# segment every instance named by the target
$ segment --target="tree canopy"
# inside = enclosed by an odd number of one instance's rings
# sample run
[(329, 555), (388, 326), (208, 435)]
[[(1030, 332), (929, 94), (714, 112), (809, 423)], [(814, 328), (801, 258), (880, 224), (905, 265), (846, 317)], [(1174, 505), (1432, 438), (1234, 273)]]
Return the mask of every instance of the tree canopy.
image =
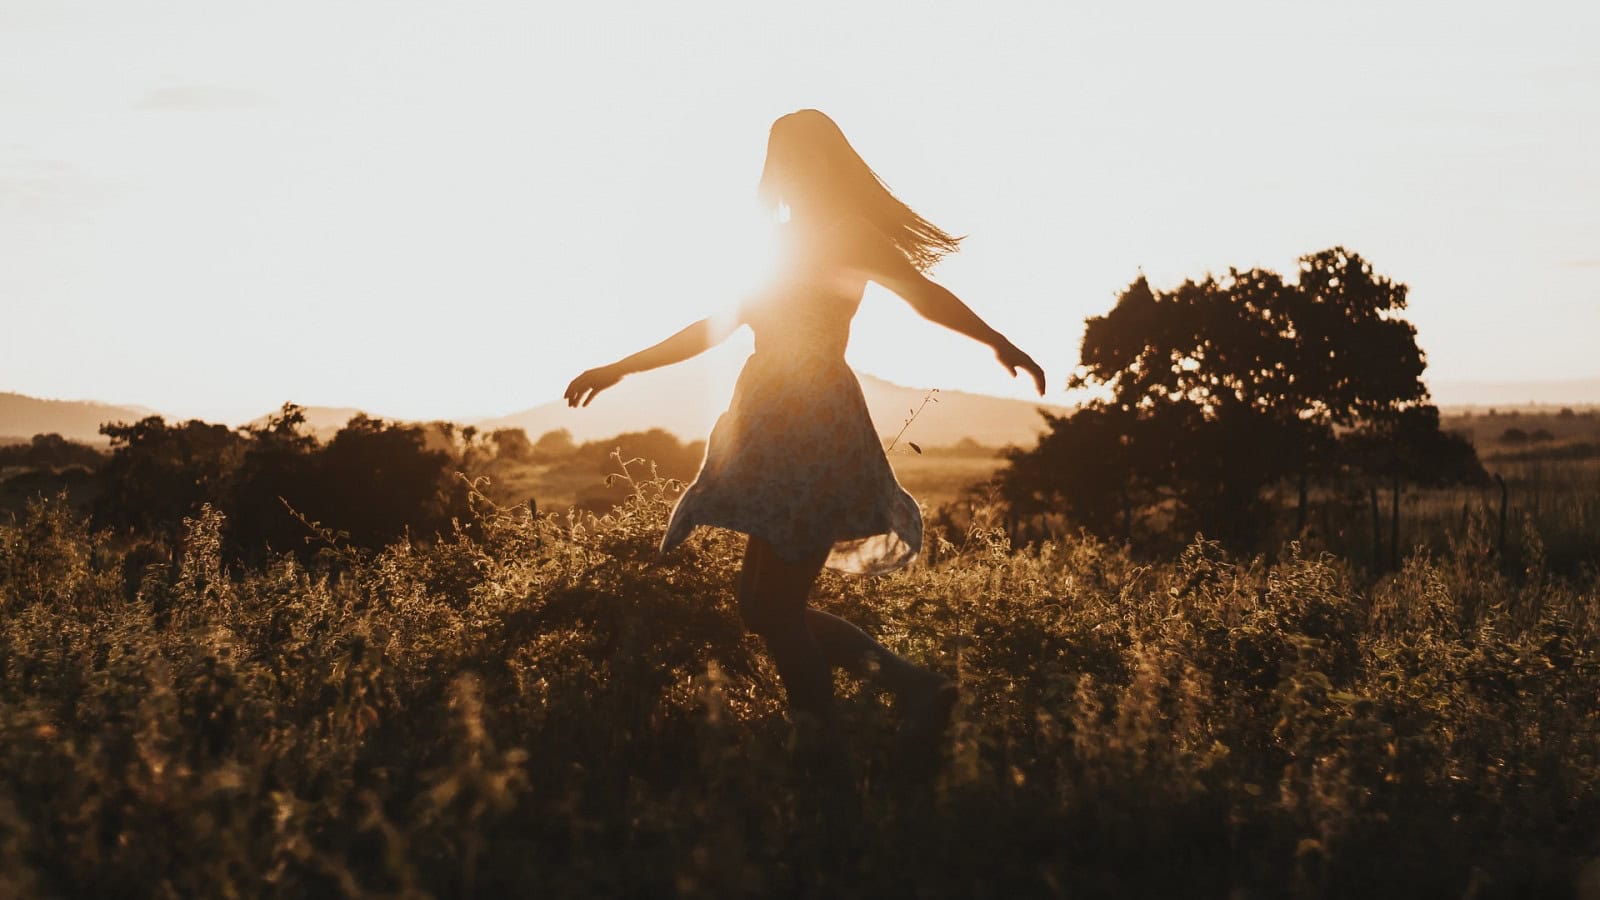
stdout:
[[(1107, 314), (1087, 320), (1079, 367), (1068, 386), (1093, 389), (1101, 396), (1067, 417), (1046, 416), (1048, 431), (1034, 450), (1012, 452), (1001, 490), (1022, 513), (1064, 509), (1086, 527), (1108, 534), (1136, 506), (1167, 505), (1181, 525), (1243, 543), (1259, 535), (1268, 519), (1262, 491), (1286, 479), (1321, 479), (1350, 470), (1389, 473), (1406, 460), (1445, 447), (1450, 464), (1433, 466), (1427, 478), (1448, 480), (1481, 476), (1475, 456), (1441, 436), (1422, 376), (1426, 363), (1413, 326), (1398, 315), (1406, 308), (1407, 287), (1378, 274), (1356, 253), (1336, 247), (1301, 257), (1296, 281), (1260, 267), (1186, 281), (1170, 291), (1155, 290), (1143, 275), (1130, 284)], [(1414, 465), (1405, 477), (1422, 474)]]

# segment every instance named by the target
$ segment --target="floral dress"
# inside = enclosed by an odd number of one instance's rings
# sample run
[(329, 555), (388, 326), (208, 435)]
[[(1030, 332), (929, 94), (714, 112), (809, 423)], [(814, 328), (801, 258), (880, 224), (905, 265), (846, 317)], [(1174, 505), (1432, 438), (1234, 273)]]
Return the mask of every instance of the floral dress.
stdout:
[(661, 544), (663, 554), (681, 543), (697, 525), (719, 526), (765, 539), (786, 560), (798, 562), (827, 551), (825, 566), (850, 574), (880, 574), (905, 566), (920, 552), (923, 526), (919, 504), (898, 483), (867, 410), (859, 382), (844, 358), (850, 323), (860, 303), (863, 278), (849, 276), (838, 240), (830, 247), (818, 243), (795, 252), (780, 287), (742, 306), (739, 318), (754, 331), (755, 348), (738, 377), (730, 404), (713, 427), (699, 474), (677, 501)]

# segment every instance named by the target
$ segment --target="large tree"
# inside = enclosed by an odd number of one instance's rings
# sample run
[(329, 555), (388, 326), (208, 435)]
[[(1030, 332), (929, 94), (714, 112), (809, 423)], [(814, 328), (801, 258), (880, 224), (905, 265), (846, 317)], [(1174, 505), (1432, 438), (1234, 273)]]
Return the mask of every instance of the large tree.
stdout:
[(1108, 314), (1087, 320), (1079, 370), (1069, 386), (1092, 389), (1101, 396), (1070, 416), (1047, 418), (1049, 430), (1035, 450), (1015, 453), (1001, 481), (1007, 497), (1025, 511), (1052, 505), (1074, 514), (1089, 527), (1109, 533), (1131, 507), (1167, 501), (1183, 526), (1244, 543), (1261, 534), (1268, 520), (1263, 491), (1285, 481), (1299, 485), (1302, 510), (1307, 482), (1349, 467), (1351, 452), (1338, 436), (1350, 431), (1415, 436), (1416, 428), (1394, 429), (1383, 424), (1429, 401), (1421, 377), (1425, 364), (1413, 326), (1398, 315), (1406, 306), (1406, 286), (1379, 275), (1357, 254), (1338, 247), (1301, 257), (1295, 282), (1266, 269), (1229, 270), (1226, 275), (1188, 281), (1169, 291), (1154, 290), (1142, 275), (1125, 290)]

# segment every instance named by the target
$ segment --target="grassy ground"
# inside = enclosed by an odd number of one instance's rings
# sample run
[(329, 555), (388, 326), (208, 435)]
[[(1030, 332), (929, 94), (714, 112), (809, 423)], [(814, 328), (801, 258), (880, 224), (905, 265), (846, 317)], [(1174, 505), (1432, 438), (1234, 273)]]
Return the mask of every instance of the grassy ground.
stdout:
[(740, 545), (725, 533), (703, 532), (664, 563), (652, 559), (668, 503), (651, 484), (608, 519), (487, 509), (454, 540), (367, 555), (335, 549), (309, 570), (286, 557), (256, 571), (224, 571), (214, 513), (193, 520), (181, 548), (111, 546), (61, 506), (41, 505), (0, 531), (0, 896), (942, 896), (1489, 897), (1565, 896), (1599, 873), (1600, 582), (1559, 579), (1536, 565), (1510, 578), (1480, 538), (1368, 584), (1339, 558), (1286, 549), (1278, 563), (1238, 562), (1201, 542), (1170, 563), (1147, 565), (1087, 539), (1014, 551), (997, 531), (977, 527), (932, 566), (861, 581), (825, 576), (816, 603), (861, 623), (899, 651), (958, 678), (963, 695), (949, 744), (932, 773), (920, 772), (895, 750), (896, 712), (880, 695), (842, 676), (851, 761), (830, 771), (796, 766), (779, 683), (756, 642), (739, 629), (729, 596)]
[(923, 453), (903, 452), (899, 447), (888, 455), (900, 483), (927, 508), (935, 509), (944, 504), (961, 500), (972, 486), (987, 481), (1005, 462), (997, 449), (973, 445), (956, 447), (924, 448)]
[[(490, 493), (497, 503), (509, 505), (533, 497), (542, 509), (562, 510), (575, 505), (602, 512), (627, 495), (621, 487), (606, 488), (606, 476), (617, 471), (614, 461), (607, 459), (595, 465), (591, 460), (574, 458), (524, 462), (494, 460), (478, 471), (491, 479)], [(969, 486), (988, 480), (1003, 463), (998, 450), (974, 445), (923, 449), (920, 455), (902, 444), (887, 455), (902, 485), (929, 509), (960, 499)], [(695, 451), (688, 463), (665, 467), (660, 474), (685, 480), (693, 479), (703, 447), (691, 445)], [(635, 455), (627, 446), (620, 447), (625, 457)]]

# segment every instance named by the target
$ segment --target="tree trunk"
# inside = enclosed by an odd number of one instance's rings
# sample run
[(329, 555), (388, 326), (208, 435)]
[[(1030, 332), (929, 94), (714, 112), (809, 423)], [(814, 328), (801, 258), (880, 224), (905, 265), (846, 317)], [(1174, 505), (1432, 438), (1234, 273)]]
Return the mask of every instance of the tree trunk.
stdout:
[(1401, 568), (1400, 551), (1400, 503), (1401, 481), (1400, 476), (1395, 476), (1392, 481), (1391, 514), (1391, 558), (1394, 568), (1397, 572)]

